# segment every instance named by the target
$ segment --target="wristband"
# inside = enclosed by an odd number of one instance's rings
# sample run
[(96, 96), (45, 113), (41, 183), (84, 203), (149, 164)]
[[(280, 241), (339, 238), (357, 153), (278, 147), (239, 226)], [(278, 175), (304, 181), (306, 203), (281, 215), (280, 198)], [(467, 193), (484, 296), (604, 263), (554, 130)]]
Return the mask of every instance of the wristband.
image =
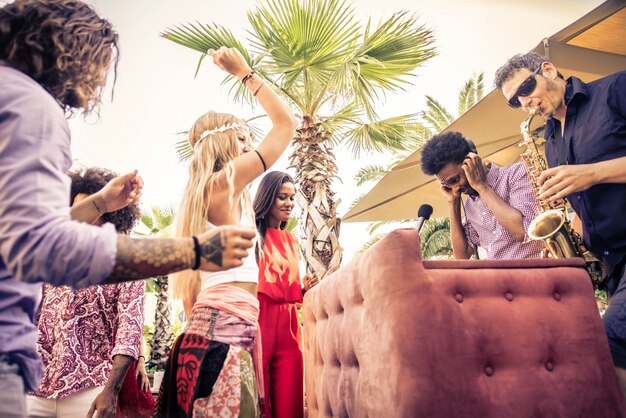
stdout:
[(195, 262), (192, 268), (192, 270), (196, 270), (200, 267), (201, 253), (198, 238), (195, 236), (192, 237), (194, 244)]
[(241, 80), (244, 85), (246, 85), (247, 81), (251, 79), (255, 73), (253, 70), (251, 72), (242, 78), (242, 80)]

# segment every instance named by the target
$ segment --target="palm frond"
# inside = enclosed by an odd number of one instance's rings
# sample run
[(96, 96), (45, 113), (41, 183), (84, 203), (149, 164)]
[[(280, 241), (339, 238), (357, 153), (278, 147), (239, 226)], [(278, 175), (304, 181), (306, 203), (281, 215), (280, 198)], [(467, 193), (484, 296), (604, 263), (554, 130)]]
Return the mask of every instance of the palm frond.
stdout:
[(482, 99), (484, 88), (484, 73), (480, 73), (479, 75), (471, 77), (466, 81), (459, 94), (458, 112), (459, 116), (464, 113)]
[(434, 218), (425, 222), (420, 234), (422, 258), (429, 259), (435, 257), (449, 256), (452, 255), (452, 249), (450, 237), (450, 227), (449, 218)]
[(140, 217), (140, 223), (144, 225), (149, 231), (153, 231), (154, 224), (152, 216), (142, 213)]
[(350, 202), (349, 210), (350, 210), (356, 206), (367, 194), (368, 193), (361, 193), (360, 195), (353, 199), (351, 203)]
[(484, 96), (484, 72), (482, 72), (476, 77), (475, 82), (475, 103), (476, 103), (481, 100)]
[(436, 133), (440, 132), (448, 126), (455, 120), (454, 116), (447, 111), (444, 106), (437, 101), (433, 97), (426, 95), (427, 102), (426, 105), (427, 110), (421, 112), (421, 116), (432, 128)]
[[(188, 23), (170, 28), (161, 33), (161, 36), (169, 40), (202, 53), (199, 59), (196, 71), (196, 75), (199, 70), (208, 50), (211, 49), (217, 49), (222, 46), (236, 48), (241, 52), (249, 66), (254, 69), (258, 64), (260, 58), (252, 56), (238, 39), (233, 35), (231, 31), (221, 26), (214, 23), (210, 24), (197, 23)], [(230, 92), (236, 100), (245, 100), (252, 103), (252, 93), (241, 84), (236, 77), (228, 75), (224, 80), (222, 84), (231, 83)]]
[(351, 87), (355, 89), (356, 98), (368, 109), (370, 104), (380, 99), (380, 92), (387, 92), (404, 90), (406, 86), (411, 84), (412, 72), (429, 59), (437, 55), (433, 43), (434, 39), (431, 30), (420, 24), (414, 15), (410, 15), (406, 12), (400, 12), (394, 14), (370, 33), (371, 19), (367, 24), (362, 43), (352, 59), (356, 80)]
[(302, 111), (310, 113), (314, 104), (319, 98), (327, 95), (329, 80), (332, 74), (332, 69), (338, 66), (353, 49), (359, 32), (359, 25), (349, 4), (342, 0), (307, 0), (303, 2), (296, 0), (269, 0), (247, 14), (253, 29), (250, 33), (252, 46), (258, 52), (267, 50), (267, 57), (263, 66), (269, 72), (281, 75), (281, 87), (302, 95)]
[(156, 222), (156, 227), (159, 231), (163, 231), (163, 230), (171, 225), (174, 221), (174, 211), (171, 206), (163, 207), (154, 206), (151, 210), (153, 218)]
[(369, 165), (359, 169), (354, 178), (358, 187), (368, 182), (381, 180), (389, 171), (389, 166), (373, 165)]
[(386, 233), (378, 233), (363, 244), (355, 253), (357, 255), (361, 254), (379, 241), (385, 236), (388, 234)]
[(362, 45), (358, 50), (356, 58), (361, 65), (360, 70), (360, 76), (372, 82), (378, 87), (388, 91), (402, 89), (404, 85), (409, 84), (408, 76), (423, 63), (436, 55), (435, 49), (432, 45), (434, 40), (431, 30), (419, 24), (416, 17), (405, 12), (394, 13), (388, 20), (381, 23), (371, 34), (366, 30)]
[(364, 113), (363, 108), (354, 102), (350, 102), (343, 107), (334, 112), (333, 116), (320, 116), (319, 120), (322, 124), (322, 130), (331, 134), (335, 134), (335, 133), (346, 129), (347, 126), (354, 126), (359, 125)]
[(418, 118), (418, 114), (409, 114), (366, 123), (360, 123), (346, 126), (346, 130), (342, 130), (333, 135), (334, 142), (343, 141), (352, 149), (354, 155), (358, 156), (361, 151), (406, 150), (415, 148), (422, 144), (429, 138), (428, 129), (424, 127)]

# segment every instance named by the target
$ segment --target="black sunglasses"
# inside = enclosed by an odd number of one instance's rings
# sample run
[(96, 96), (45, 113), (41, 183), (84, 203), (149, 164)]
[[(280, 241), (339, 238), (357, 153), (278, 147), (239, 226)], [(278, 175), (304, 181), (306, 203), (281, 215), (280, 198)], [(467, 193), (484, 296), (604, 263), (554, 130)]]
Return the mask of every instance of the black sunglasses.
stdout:
[(515, 93), (508, 102), (508, 105), (513, 108), (517, 108), (522, 107), (518, 97), (527, 97), (535, 90), (537, 82), (535, 77), (541, 68), (541, 63), (520, 85)]

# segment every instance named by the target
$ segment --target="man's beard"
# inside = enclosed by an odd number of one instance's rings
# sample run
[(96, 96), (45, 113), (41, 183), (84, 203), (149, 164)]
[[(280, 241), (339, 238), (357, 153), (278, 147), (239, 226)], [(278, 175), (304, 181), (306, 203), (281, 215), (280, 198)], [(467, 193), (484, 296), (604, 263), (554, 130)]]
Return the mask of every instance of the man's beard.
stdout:
[[(561, 108), (564, 104), (564, 98), (559, 96), (557, 104), (551, 101), (548, 102), (552, 108), (547, 115), (541, 111), (541, 116), (546, 120), (547, 120), (553, 117), (557, 109)], [(554, 81), (550, 79), (546, 79), (546, 89), (549, 93), (558, 91), (558, 85)], [(557, 94), (553, 96), (558, 97)], [(543, 100), (542, 103), (543, 106)]]

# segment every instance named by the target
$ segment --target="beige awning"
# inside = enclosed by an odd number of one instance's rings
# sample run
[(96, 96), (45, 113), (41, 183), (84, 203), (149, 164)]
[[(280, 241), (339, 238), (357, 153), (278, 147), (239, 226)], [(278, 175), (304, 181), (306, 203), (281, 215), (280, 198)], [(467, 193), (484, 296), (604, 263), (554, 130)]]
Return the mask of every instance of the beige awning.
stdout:
[[(626, 0), (609, 0), (588, 14), (551, 37), (543, 40), (534, 50), (550, 59), (566, 78), (573, 75), (587, 82), (621, 70), (626, 70)], [(365, 196), (343, 217), (343, 221), (352, 222), (415, 219), (419, 204), (430, 203), (434, 209), (433, 216), (447, 216), (447, 206), (439, 190), (439, 184), (433, 177), (423, 174), (420, 167), (420, 151), (418, 150), (397, 165)], [(524, 116), (520, 111), (508, 107), (500, 91), (494, 90), (443, 131), (460, 131), (476, 143), (480, 156), (501, 165), (510, 164), (518, 159), (521, 150), (517, 145), (521, 138), (519, 126)], [(536, 119), (535, 129), (542, 121)]]

